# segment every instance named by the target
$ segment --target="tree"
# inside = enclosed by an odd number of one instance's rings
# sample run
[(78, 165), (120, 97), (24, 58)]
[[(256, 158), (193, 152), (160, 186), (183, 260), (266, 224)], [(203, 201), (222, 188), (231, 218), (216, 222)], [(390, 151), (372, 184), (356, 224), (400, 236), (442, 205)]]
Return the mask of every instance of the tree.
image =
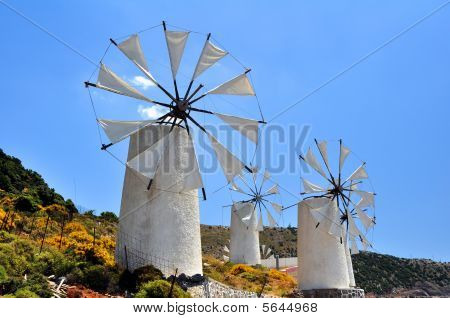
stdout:
[(113, 222), (115, 223), (118, 222), (118, 218), (116, 214), (112, 212), (108, 211), (105, 211), (100, 214), (100, 218), (106, 221)]
[(75, 206), (75, 205), (71, 199), (69, 199), (65, 201), (65, 206), (67, 210), (68, 214), (69, 221), (73, 219), (73, 215), (78, 213), (78, 210)]

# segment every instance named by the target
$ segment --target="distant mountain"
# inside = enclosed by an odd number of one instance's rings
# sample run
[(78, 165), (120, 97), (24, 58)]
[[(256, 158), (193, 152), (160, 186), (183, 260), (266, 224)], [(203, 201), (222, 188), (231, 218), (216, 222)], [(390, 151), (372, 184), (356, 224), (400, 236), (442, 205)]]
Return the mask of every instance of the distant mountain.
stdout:
[[(424, 259), (406, 259), (393, 256), (367, 252), (363, 252), (352, 256), (356, 283), (369, 294), (399, 297), (442, 296), (450, 296), (450, 262), (442, 263)], [(290, 227), (288, 228), (265, 228), (260, 235), (260, 243), (268, 246), (281, 257), (297, 256), (296, 236), (298, 228)], [(223, 246), (229, 244), (229, 227), (202, 225), (201, 228), (203, 253), (221, 259), (223, 255)]]

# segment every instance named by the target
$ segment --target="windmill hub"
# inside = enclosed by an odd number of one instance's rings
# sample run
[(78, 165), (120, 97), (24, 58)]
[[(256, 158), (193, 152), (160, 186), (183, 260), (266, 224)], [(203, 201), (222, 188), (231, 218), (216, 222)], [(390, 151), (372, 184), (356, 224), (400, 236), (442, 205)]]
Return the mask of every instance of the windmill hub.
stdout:
[(182, 112), (185, 112), (187, 109), (189, 105), (190, 104), (186, 101), (182, 100), (177, 100), (176, 103), (177, 109)]

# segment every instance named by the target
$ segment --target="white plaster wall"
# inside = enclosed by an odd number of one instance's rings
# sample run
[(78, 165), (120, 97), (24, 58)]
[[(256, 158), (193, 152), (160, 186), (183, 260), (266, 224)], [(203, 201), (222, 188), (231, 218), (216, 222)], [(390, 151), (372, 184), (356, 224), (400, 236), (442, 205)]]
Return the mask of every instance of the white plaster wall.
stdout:
[[(298, 258), (296, 257), (290, 257), (286, 258), (279, 258), (279, 264), (280, 268), (293, 267), (298, 265)], [(261, 265), (262, 265), (269, 268), (276, 268), (276, 260), (272, 255), (270, 258), (261, 260)]]
[(349, 288), (349, 274), (347, 266), (347, 260), (345, 252), (345, 245), (341, 244), (339, 240), (326, 232), (316, 227), (317, 221), (313, 218), (305, 201), (301, 201), (298, 206), (298, 234), (297, 238), (298, 260), (298, 268), (299, 290), (336, 288)]
[(349, 279), (349, 286), (352, 287), (356, 287), (356, 285), (354, 275), (353, 267), (352, 263), (351, 254), (349, 250), (348, 246), (346, 243), (345, 249), (347, 264)]
[[(173, 133), (175, 134), (174, 143), (167, 146), (164, 153), (165, 161), (159, 168), (154, 178), (150, 191), (147, 190), (148, 180), (127, 166), (125, 174), (119, 222), (120, 231), (128, 235), (119, 237), (118, 246), (128, 245), (139, 249), (144, 253), (153, 257), (154, 265), (160, 268), (165, 274), (172, 274), (173, 268), (178, 268), (178, 273), (184, 273), (188, 275), (202, 274), (202, 268), (198, 190), (193, 190), (181, 192), (182, 183), (184, 172), (183, 166), (190, 150), (184, 147), (189, 144), (187, 132), (181, 128), (175, 127)], [(128, 160), (142, 152), (155, 142), (164, 131), (170, 129), (170, 127), (157, 126), (159, 127), (149, 127), (131, 136), (128, 154)], [(133, 244), (128, 236), (138, 238), (139, 244)], [(123, 266), (124, 257), (117, 257), (118, 261), (122, 261)], [(124, 251), (116, 251), (117, 256)]]
[(230, 261), (234, 263), (248, 264), (253, 265), (261, 263), (259, 240), (259, 232), (257, 229), (257, 219), (254, 205), (250, 203), (245, 203), (242, 208), (246, 210), (248, 214), (253, 213), (248, 226), (242, 222), (239, 216), (236, 212), (236, 205), (240, 203), (235, 203), (231, 208), (230, 237)]

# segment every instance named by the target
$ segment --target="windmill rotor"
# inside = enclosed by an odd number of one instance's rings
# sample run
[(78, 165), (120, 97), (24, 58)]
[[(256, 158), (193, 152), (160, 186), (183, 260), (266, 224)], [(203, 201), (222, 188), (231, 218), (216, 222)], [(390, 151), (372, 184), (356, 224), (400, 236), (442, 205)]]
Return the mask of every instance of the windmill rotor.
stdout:
[[(369, 216), (369, 212), (375, 208), (375, 192), (367, 191), (360, 188), (369, 177), (366, 170), (366, 163), (362, 161), (359, 165), (347, 178), (343, 178), (343, 169), (347, 158), (351, 152), (350, 149), (344, 146), (341, 139), (339, 141), (338, 172), (334, 173), (329, 161), (328, 152), (328, 145), (327, 141), (319, 141), (315, 139), (316, 148), (321, 160), (319, 161), (310, 147), (305, 155), (298, 156), (302, 160), (318, 174), (326, 186), (316, 184), (304, 178), (302, 180), (304, 190), (301, 194), (307, 204), (311, 202), (310, 209), (311, 213), (317, 222), (315, 227), (326, 231), (339, 239), (341, 243), (348, 244), (352, 255), (359, 252), (358, 243), (362, 246), (364, 250), (372, 246), (365, 234), (376, 225), (375, 216)], [(364, 230), (360, 230), (361, 226)]]
[(230, 184), (230, 190), (240, 197), (240, 199), (234, 203), (243, 204), (250, 204), (253, 206), (253, 210), (250, 215), (239, 215), (242, 222), (246, 223), (246, 220), (252, 217), (258, 217), (257, 231), (263, 231), (263, 214), (266, 214), (269, 227), (277, 227), (278, 225), (274, 217), (272, 216), (273, 212), (281, 215), (283, 208), (274, 197), (279, 195), (279, 188), (278, 184), (271, 182), (272, 183), (267, 182), (270, 178), (270, 174), (266, 169), (263, 174), (259, 173), (259, 169), (256, 167), (252, 167), (251, 172), (244, 174), (239, 174)]
[[(164, 144), (172, 140), (175, 129), (183, 129), (187, 132), (192, 153), (190, 157), (194, 161), (194, 170), (186, 177), (184, 190), (201, 189), (206, 201), (206, 194), (199, 169), (192, 138), (192, 126), (196, 128), (207, 136), (229, 184), (243, 169), (251, 173), (251, 169), (224, 146), (195, 118), (195, 114), (213, 115), (254, 143), (258, 144), (258, 132), (259, 126), (264, 120), (249, 119), (220, 113), (199, 107), (198, 103), (207, 96), (221, 95), (256, 96), (254, 89), (247, 75), (250, 71), (247, 67), (239, 74), (206, 91), (204, 84), (198, 82), (199, 77), (230, 53), (211, 41), (211, 34), (207, 35), (203, 46), (186, 90), (181, 92), (177, 77), (178, 69), (181, 63), (186, 44), (190, 35), (191, 31), (183, 31), (169, 30), (167, 25), (163, 20), (162, 25), (167, 47), (173, 84), (173, 89), (165, 87), (153, 76), (145, 55), (143, 51), (139, 33), (133, 34), (121, 41), (110, 39), (111, 44), (133, 63), (136, 68), (162, 93), (163, 98), (159, 99), (148, 97), (115, 73), (101, 61), (96, 82), (84, 82), (87, 89), (91, 87), (103, 90), (156, 106), (164, 107), (168, 112), (153, 120), (142, 120), (130, 121), (103, 119), (97, 118), (98, 125), (102, 128), (110, 142), (102, 145), (100, 149), (105, 150), (130, 136), (150, 127), (168, 127), (157, 142), (131, 160), (127, 161), (126, 165), (144, 176), (148, 179), (148, 188), (149, 191), (160, 161), (164, 160)], [(146, 161), (154, 162), (152, 170), (145, 166)]]

